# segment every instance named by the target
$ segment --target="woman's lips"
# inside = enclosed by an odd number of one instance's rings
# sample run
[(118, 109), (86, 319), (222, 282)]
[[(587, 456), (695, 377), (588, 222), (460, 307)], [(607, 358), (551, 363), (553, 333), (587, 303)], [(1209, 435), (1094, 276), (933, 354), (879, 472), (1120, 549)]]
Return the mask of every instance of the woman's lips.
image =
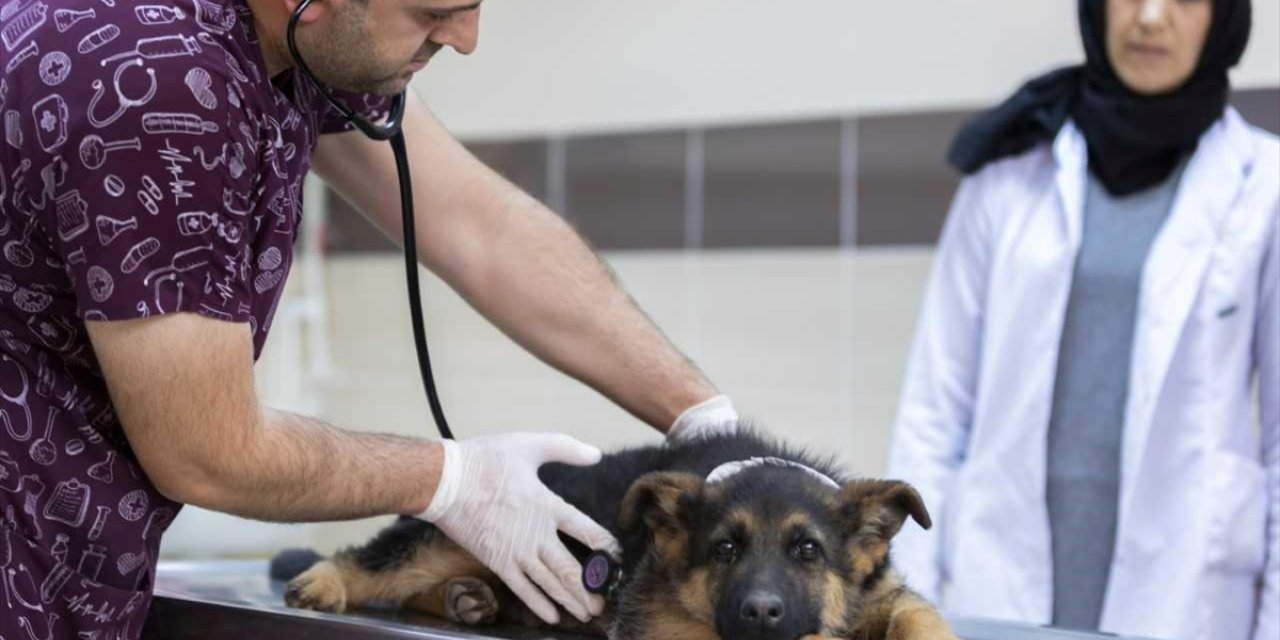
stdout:
[(1167, 56), (1171, 53), (1168, 48), (1156, 45), (1141, 43), (1136, 43), (1130, 42), (1127, 47), (1130, 53), (1138, 57), (1151, 59), (1158, 58), (1162, 58)]

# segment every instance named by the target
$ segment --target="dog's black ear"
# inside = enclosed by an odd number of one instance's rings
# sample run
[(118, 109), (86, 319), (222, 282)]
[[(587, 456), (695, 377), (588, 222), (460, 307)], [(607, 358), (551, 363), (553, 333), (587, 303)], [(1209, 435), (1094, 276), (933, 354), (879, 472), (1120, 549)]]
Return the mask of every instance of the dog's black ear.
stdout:
[(704, 480), (694, 474), (674, 472), (658, 472), (644, 475), (633, 483), (625, 497), (621, 508), (619, 525), (623, 531), (632, 531), (643, 525), (656, 534), (684, 533), (692, 513), (700, 501)]
[(909, 515), (924, 529), (931, 528), (931, 518), (919, 493), (910, 485), (904, 482), (888, 480), (865, 480), (852, 482), (845, 486), (842, 497), (844, 515), (858, 537), (876, 537), (887, 541), (897, 534)]

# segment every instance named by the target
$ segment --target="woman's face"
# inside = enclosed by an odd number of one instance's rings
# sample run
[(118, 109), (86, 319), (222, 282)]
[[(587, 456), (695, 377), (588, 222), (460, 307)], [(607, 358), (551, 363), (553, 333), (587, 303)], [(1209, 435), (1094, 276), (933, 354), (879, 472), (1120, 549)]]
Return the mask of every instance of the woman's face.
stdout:
[(1134, 92), (1146, 95), (1170, 93), (1182, 86), (1196, 69), (1212, 20), (1212, 0), (1107, 0), (1107, 52), (1111, 63), (1121, 81)]

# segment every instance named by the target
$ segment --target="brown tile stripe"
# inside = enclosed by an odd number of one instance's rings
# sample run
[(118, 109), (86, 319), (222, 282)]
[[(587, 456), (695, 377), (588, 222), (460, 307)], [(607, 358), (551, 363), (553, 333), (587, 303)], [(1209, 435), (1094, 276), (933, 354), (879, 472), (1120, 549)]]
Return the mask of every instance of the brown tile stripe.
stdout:
[[(834, 120), (706, 129), (704, 134), (702, 224), (700, 231), (704, 246), (718, 248), (836, 246), (839, 241), (840, 125)], [(566, 205), (563, 213), (596, 246), (603, 249), (668, 249), (686, 246), (686, 132), (668, 130), (628, 134), (571, 137), (567, 142), (565, 164)], [(973, 112), (940, 111), (863, 117), (856, 119), (856, 238), (859, 246), (924, 245), (935, 243), (959, 177), (943, 162), (943, 155), (955, 131)], [(546, 139), (469, 143), (474, 154), (530, 194), (545, 201), (549, 181)], [(337, 196), (331, 196), (329, 247), (334, 252), (392, 251), (396, 247)], [(1280, 135), (1280, 88), (1238, 90), (1231, 100), (1249, 122)]]
[(562, 214), (596, 247), (602, 249), (662, 249), (683, 246), (685, 206), (685, 134), (681, 132), (658, 132), (645, 134), (580, 137), (567, 140), (566, 159), (566, 206)]

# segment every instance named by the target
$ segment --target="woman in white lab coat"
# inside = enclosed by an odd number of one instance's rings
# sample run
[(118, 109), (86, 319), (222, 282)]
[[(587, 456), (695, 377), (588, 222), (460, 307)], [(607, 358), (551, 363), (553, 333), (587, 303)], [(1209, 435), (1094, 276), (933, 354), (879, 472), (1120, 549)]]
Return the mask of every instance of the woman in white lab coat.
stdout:
[(907, 529), (894, 541), (893, 560), (911, 585), (955, 614), (1081, 627), (1161, 639), (1276, 640), (1280, 632), (1280, 144), (1227, 107), (1228, 73), (1245, 48), (1251, 22), (1248, 0), (1079, 0), (1087, 62), (1034, 80), (1005, 103), (978, 118), (960, 133), (949, 159), (965, 172), (940, 244), (909, 365), (892, 449), (890, 475), (911, 481), (923, 494), (938, 526), (929, 532)]

